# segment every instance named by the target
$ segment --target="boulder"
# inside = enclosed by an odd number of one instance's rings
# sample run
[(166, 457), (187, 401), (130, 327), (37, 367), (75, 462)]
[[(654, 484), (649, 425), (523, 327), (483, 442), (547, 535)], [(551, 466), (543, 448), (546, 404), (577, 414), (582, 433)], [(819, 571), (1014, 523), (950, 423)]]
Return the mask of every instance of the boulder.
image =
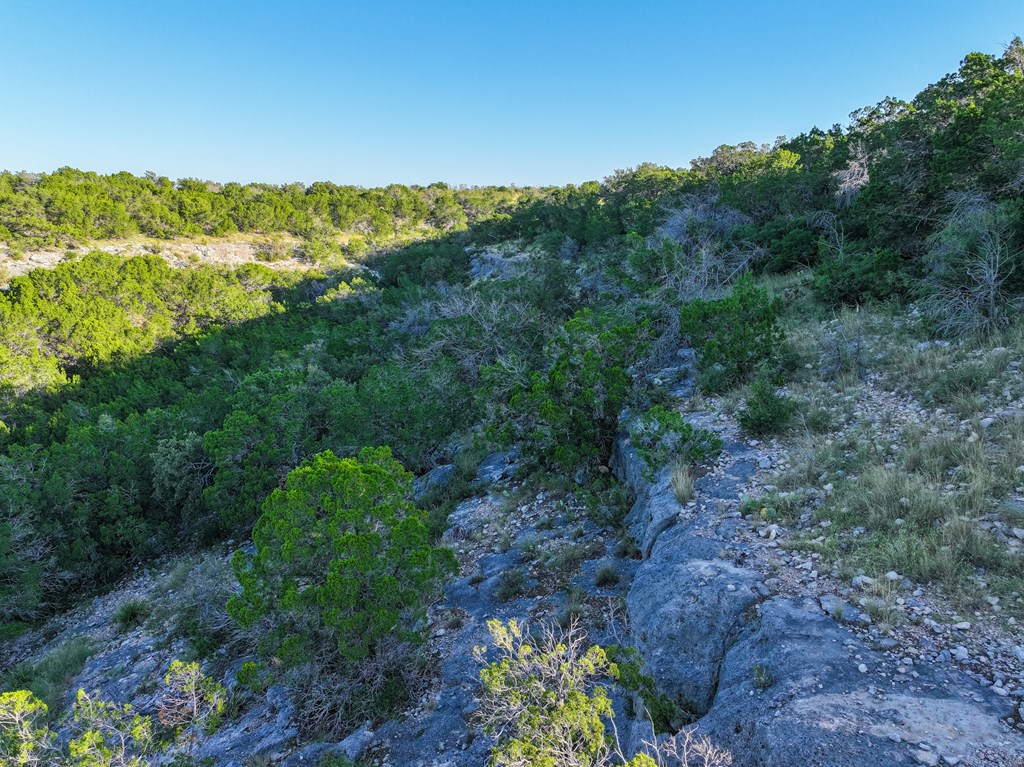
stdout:
[(435, 489), (444, 488), (451, 484), (456, 472), (456, 468), (454, 464), (445, 464), (434, 468), (421, 476), (414, 479), (414, 499), (418, 501), (422, 499), (427, 493)]
[(477, 484), (485, 486), (496, 483), (514, 475), (519, 454), (516, 450), (507, 450), (493, 453), (486, 457), (478, 467), (475, 480)]
[(719, 544), (692, 535), (680, 527), (662, 536), (649, 559), (639, 567), (627, 597), (627, 608), (637, 646), (645, 660), (644, 670), (658, 682), (660, 688), (688, 712), (702, 714), (708, 710), (717, 690), (720, 665), (737, 632), (745, 625), (747, 613), (760, 597), (756, 589), (757, 579), (754, 574), (717, 557)]

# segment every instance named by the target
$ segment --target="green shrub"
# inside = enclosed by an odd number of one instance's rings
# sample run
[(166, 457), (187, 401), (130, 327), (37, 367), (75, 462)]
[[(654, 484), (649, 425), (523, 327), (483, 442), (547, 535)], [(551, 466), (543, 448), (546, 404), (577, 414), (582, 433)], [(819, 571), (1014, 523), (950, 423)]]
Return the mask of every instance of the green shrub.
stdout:
[(777, 493), (771, 493), (757, 497), (743, 496), (739, 508), (740, 513), (745, 516), (751, 514), (766, 522), (770, 522), (782, 520), (795, 520), (800, 514), (804, 500), (800, 494), (792, 492), (783, 494)]
[(18, 621), (12, 621), (10, 622), (0, 622), (0, 641), (4, 641), (14, 639), (22, 635), (30, 630), (29, 624)]
[(706, 391), (717, 392), (746, 381), (756, 369), (770, 359), (777, 351), (783, 340), (783, 334), (779, 326), (779, 319), (782, 309), (782, 300), (770, 297), (767, 291), (756, 287), (752, 277), (745, 275), (736, 282), (730, 295), (720, 299), (710, 300), (698, 299), (684, 306), (680, 312), (680, 332), (689, 338), (698, 356), (699, 383)]
[(678, 411), (670, 410), (660, 405), (655, 405), (629, 425), (630, 440), (647, 465), (649, 478), (676, 457), (690, 463), (698, 463), (717, 457), (722, 447), (722, 440), (718, 434), (702, 428), (697, 428), (685, 422)]
[(51, 757), (56, 761), (55, 735), (45, 724), (48, 713), (48, 706), (26, 690), (0, 693), (0, 763), (7, 765), (41, 765), (50, 763)]
[(220, 723), (227, 701), (227, 693), (223, 686), (203, 674), (198, 663), (175, 660), (171, 664), (165, 678), (165, 687), (158, 703), (160, 721), (166, 726), (182, 730), (193, 726), (208, 734), (212, 734)]
[[(497, 743), (492, 752), (491, 764), (553, 765), (562, 763), (591, 764), (603, 762), (609, 751), (604, 722), (614, 716), (607, 688), (598, 682), (611, 679), (612, 666), (603, 649), (597, 646), (586, 647), (578, 629), (563, 637), (550, 632), (539, 642), (531, 640), (524, 627), (513, 619), (506, 625), (494, 619), (487, 624), (500, 658), (481, 670), (483, 693), (477, 716), (485, 732), (497, 735)], [(564, 762), (556, 758), (570, 749), (573, 758)], [(483, 659), (486, 648), (477, 647), (477, 658)]]
[(67, 746), (72, 764), (82, 767), (105, 767), (109, 765), (123, 765), (127, 767), (143, 767), (148, 763), (143, 757), (153, 750), (156, 744), (153, 733), (153, 724), (150, 718), (136, 713), (130, 705), (122, 705), (102, 700), (97, 692), (89, 694), (79, 689), (73, 711), (74, 724), (72, 728), (72, 737)]
[[(600, 475), (600, 478), (588, 487), (582, 487), (575, 494), (576, 498), (584, 504), (588, 519), (601, 526), (612, 529), (620, 529), (635, 500), (633, 493), (628, 486), (613, 479), (607, 479), (608, 475)], [(537, 524), (537, 530), (554, 528), (554, 519), (548, 518)]]
[[(491, 765), (520, 765), (524, 767), (552, 767), (556, 765), (587, 765), (591, 767), (656, 767), (660, 764), (698, 765), (724, 767), (732, 763), (731, 755), (714, 747), (707, 739), (696, 739), (690, 730), (652, 745), (627, 761), (614, 726), (607, 732), (615, 716), (608, 690), (616, 682), (641, 696), (655, 732), (677, 731), (672, 725), (678, 713), (665, 697), (656, 695), (652, 680), (640, 673), (632, 651), (587, 644), (585, 635), (575, 623), (563, 630), (548, 626), (533, 637), (514, 619), (507, 624), (492, 619), (488, 624), (497, 658), (481, 670), (482, 694), (476, 717), (485, 732), (497, 738), (491, 753)], [(478, 662), (485, 663), (488, 647), (473, 648)], [(611, 661), (613, 650), (622, 658), (622, 664)]]
[(805, 220), (784, 216), (776, 218), (761, 225), (747, 225), (739, 228), (734, 235), (737, 240), (746, 241), (765, 248), (767, 257), (758, 264), (761, 270), (771, 273), (787, 272), (797, 268), (814, 266), (820, 258), (819, 245), (820, 237), (809, 229)]
[(452, 283), (464, 283), (469, 281), (470, 256), (463, 246), (442, 242), (424, 242), (407, 246), (397, 251), (387, 253), (372, 264), (379, 270), (382, 284), (386, 286), (396, 286), (404, 282), (429, 285), (441, 281)]
[(267, 675), (264, 668), (259, 663), (252, 661), (245, 661), (235, 676), (237, 683), (255, 692), (260, 692), (266, 689), (268, 685)]
[(759, 374), (750, 387), (750, 393), (745, 402), (745, 407), (737, 416), (737, 420), (744, 431), (753, 436), (760, 437), (785, 431), (790, 424), (796, 412), (797, 404), (792, 398), (779, 394), (766, 374)]
[(131, 598), (120, 603), (113, 615), (113, 621), (122, 632), (142, 624), (152, 612), (152, 605), (147, 600), (139, 598)]
[(642, 673), (639, 652), (633, 648), (611, 645), (606, 648), (607, 656), (615, 665), (619, 686), (640, 696), (646, 710), (645, 715), (651, 722), (657, 734), (675, 732), (679, 723), (687, 718), (684, 711), (677, 706), (667, 695), (658, 692), (652, 677)]
[(815, 270), (815, 291), (820, 300), (829, 305), (856, 304), (868, 301), (878, 301), (906, 296), (909, 280), (902, 271), (903, 265), (898, 253), (890, 249), (870, 249), (862, 245), (851, 245), (836, 253), (828, 253)]
[(392, 456), (389, 448), (364, 448), (357, 458), (339, 458), (329, 451), (322, 452), (289, 473), (284, 486), (269, 495), (253, 534), (255, 554), (236, 553), (232, 565), (243, 590), (228, 602), (229, 613), (244, 627), (266, 617), (273, 626), (270, 650), (288, 664), (303, 662), (316, 644), (334, 646), (342, 662), (355, 662), (373, 656), (382, 640), (394, 636), (406, 641), (419, 639), (416, 627), (441, 580), (458, 568), (450, 550), (430, 547), (425, 513), (411, 504), (412, 478)]
[(586, 309), (576, 314), (546, 346), (545, 352), (552, 365), (546, 372), (534, 372), (527, 383), (513, 384), (503, 405), (501, 392), (511, 371), (501, 365), (485, 368), (483, 375), (490, 398), (500, 403), (489, 419), (489, 436), (502, 443), (525, 442), (527, 454), (536, 457), (545, 468), (564, 473), (570, 473), (607, 460), (629, 386), (625, 368), (636, 351), (640, 326), (624, 323), (609, 315), (597, 315)]

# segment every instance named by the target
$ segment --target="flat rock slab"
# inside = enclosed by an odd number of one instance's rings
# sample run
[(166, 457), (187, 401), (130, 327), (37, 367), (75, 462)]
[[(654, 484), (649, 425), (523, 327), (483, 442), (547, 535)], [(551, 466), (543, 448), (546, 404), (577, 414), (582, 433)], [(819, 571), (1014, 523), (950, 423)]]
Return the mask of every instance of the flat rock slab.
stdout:
[[(698, 723), (703, 734), (737, 754), (757, 754), (752, 764), (777, 767), (799, 763), (840, 767), (919, 764), (909, 744), (926, 744), (941, 755), (963, 760), (982, 746), (1011, 749), (1021, 740), (999, 721), (1008, 713), (1007, 706), (991, 695), (972, 697), (979, 688), (959, 672), (921, 668), (921, 676), (895, 683), (874, 673), (884, 665), (884, 657), (866, 646), (857, 636), (822, 613), (814, 600), (776, 597), (758, 605), (757, 619), (750, 622), (725, 655), (721, 668), (718, 692), (708, 713)], [(861, 663), (871, 672), (860, 672)]]

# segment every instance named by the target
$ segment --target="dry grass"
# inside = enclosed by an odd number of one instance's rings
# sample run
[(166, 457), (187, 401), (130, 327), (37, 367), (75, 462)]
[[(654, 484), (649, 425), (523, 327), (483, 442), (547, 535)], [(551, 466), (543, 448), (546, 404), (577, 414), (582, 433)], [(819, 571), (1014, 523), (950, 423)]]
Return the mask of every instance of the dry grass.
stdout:
[(677, 460), (673, 466), (671, 471), (670, 484), (676, 499), (682, 506), (690, 501), (694, 494), (694, 483), (695, 479), (692, 469), (688, 463), (682, 460)]
[(51, 718), (56, 716), (62, 711), (64, 699), (73, 680), (82, 670), (88, 658), (97, 649), (94, 641), (90, 637), (76, 636), (53, 648), (43, 657), (35, 662), (29, 661), (18, 664), (0, 679), (0, 690), (29, 690), (47, 705)]
[[(1024, 497), (1024, 421), (1005, 419), (982, 428), (980, 419), (1024, 394), (1024, 377), (1012, 362), (1024, 358), (1024, 323), (992, 338), (951, 340), (949, 344), (922, 344), (928, 337), (918, 319), (884, 310), (850, 310), (822, 323), (793, 321), (800, 333), (791, 341), (808, 355), (817, 334), (821, 356), (815, 371), (788, 386), (801, 405), (797, 420), (799, 434), (790, 441), (788, 470), (776, 481), (781, 491), (834, 484), (836, 491), (816, 513), (818, 520), (830, 520), (828, 553), (847, 573), (862, 569), (881, 583), (883, 574), (893, 570), (917, 582), (938, 584), (960, 606), (984, 605), (981, 595), (1007, 595), (1000, 605), (1024, 613), (1024, 561), (986, 527), (994, 519), (1014, 528), (1023, 525), (1005, 499)], [(954, 417), (927, 413), (924, 422), (901, 429), (895, 410), (885, 410), (865, 386), (910, 394), (927, 407), (942, 408)], [(882, 623), (895, 619), (890, 597), (874, 594), (871, 608)]]
[[(949, 434), (925, 438), (916, 430), (906, 437), (900, 463), (874, 464), (842, 488), (841, 492), (822, 512), (840, 529), (854, 533), (842, 539), (841, 557), (849, 567), (858, 567), (875, 577), (892, 570), (915, 581), (940, 585), (958, 603), (972, 603), (979, 594), (979, 577), (991, 591), (1024, 593), (1024, 569), (1021, 558), (979, 525), (981, 515), (995, 512), (997, 500), (1005, 493), (1010, 476), (1005, 458), (999, 461), (980, 438), (972, 441)], [(1016, 456), (1021, 444), (1015, 434), (1003, 456)]]

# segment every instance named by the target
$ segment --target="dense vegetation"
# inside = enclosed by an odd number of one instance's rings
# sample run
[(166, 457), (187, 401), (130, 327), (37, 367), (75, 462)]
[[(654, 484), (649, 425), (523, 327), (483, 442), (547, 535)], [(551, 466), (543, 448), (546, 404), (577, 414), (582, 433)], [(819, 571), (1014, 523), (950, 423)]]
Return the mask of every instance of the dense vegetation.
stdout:
[(337, 244), (337, 234), (355, 235), (349, 249), (403, 235), (454, 231), (505, 211), (522, 198), (538, 194), (541, 190), (498, 187), (453, 189), (440, 182), (424, 188), (393, 185), (380, 189), (366, 189), (320, 182), (311, 185), (223, 184), (187, 178), (176, 181), (150, 173), (140, 178), (125, 172), (106, 176), (63, 167), (52, 174), (0, 172), (0, 240), (16, 251), (29, 247), (74, 245), (91, 240), (124, 238), (139, 235), (163, 239), (182, 236), (219, 236), (234, 233), (289, 233), (307, 240), (307, 248), (314, 256)]
[[(412, 505), (409, 476), (455, 461), (468, 476), (486, 449), (517, 444), (531, 468), (584, 483), (604, 470), (624, 407), (646, 410), (630, 431), (652, 461), (700, 462), (720, 446), (652, 401), (648, 374), (672, 363), (680, 346), (692, 346), (706, 394), (752, 387), (740, 424), (759, 437), (790, 423), (793, 403), (776, 393), (798, 361), (782, 330), (785, 302), (752, 279), (787, 275), (811, 287), (814, 312), (882, 301), (913, 303), (929, 334), (991, 334), (1012, 324), (1024, 302), (1024, 48), (1017, 39), (1002, 56), (970, 54), (960, 68), (906, 103), (889, 99), (854, 113), (850, 126), (816, 130), (770, 145), (723, 146), (683, 170), (645, 164), (598, 182), (547, 190), (308, 186), (224, 185), (121, 174), (105, 177), (64, 168), (51, 175), (0, 174), (0, 240), (18, 249), (140, 234), (157, 237), (289, 232), (312, 250), (346, 248), (353, 261), (326, 271), (286, 272), (253, 265), (231, 270), (200, 266), (174, 270), (157, 256), (117, 257), (94, 251), (12, 280), (0, 296), (0, 611), (9, 635), (169, 551), (253, 537), (256, 550), (235, 560), (242, 589), (230, 609), (241, 625), (263, 624), (262, 652), (269, 658), (303, 657), (314, 643), (341, 658), (331, 671), (351, 683), (351, 664), (384, 655), (386, 636), (414, 640), (416, 618), (452, 564), (435, 546), (449, 505), (466, 483)], [(503, 262), (498, 279), (469, 280), (471, 251), (526, 253)], [(587, 682), (577, 696), (584, 718), (607, 708)], [(341, 237), (350, 233), (377, 248), (368, 254)], [(402, 559), (381, 567), (378, 554), (397, 551)], [(393, 240), (416, 235), (432, 238), (400, 247)], [(680, 466), (678, 495), (686, 495), (687, 468)], [(367, 594), (377, 596), (377, 611), (361, 609)], [(527, 733), (507, 739), (503, 747), (519, 748)], [(493, 684), (512, 683), (496, 670)]]

